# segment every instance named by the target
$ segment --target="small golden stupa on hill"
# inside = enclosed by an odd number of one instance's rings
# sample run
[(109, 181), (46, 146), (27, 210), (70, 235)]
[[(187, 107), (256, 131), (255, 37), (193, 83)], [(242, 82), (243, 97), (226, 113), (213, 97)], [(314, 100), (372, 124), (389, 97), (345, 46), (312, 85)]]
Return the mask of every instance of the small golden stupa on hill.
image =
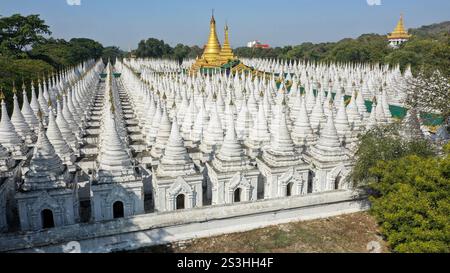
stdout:
[(405, 30), (403, 16), (401, 13), (400, 19), (397, 24), (397, 25), (392, 33), (390, 33), (387, 37), (389, 41), (391, 46), (395, 48), (399, 46), (401, 44), (407, 41), (411, 38), (411, 35)]
[(195, 72), (201, 69), (211, 69), (220, 68), (224, 65), (236, 60), (236, 58), (230, 45), (229, 38), (229, 30), (227, 24), (225, 27), (225, 34), (224, 43), (222, 47), (217, 37), (216, 26), (216, 22), (213, 14), (211, 18), (210, 25), (210, 31), (208, 41), (204, 47), (204, 51), (201, 57), (196, 59), (196, 61), (191, 68), (191, 72)]

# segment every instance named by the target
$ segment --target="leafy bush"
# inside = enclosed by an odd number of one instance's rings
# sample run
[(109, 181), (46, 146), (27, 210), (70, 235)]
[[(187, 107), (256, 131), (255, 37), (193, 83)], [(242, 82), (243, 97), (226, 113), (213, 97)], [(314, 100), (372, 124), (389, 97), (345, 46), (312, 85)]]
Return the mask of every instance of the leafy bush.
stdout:
[(395, 123), (390, 125), (378, 126), (375, 127), (359, 137), (359, 145), (356, 154), (356, 161), (351, 176), (353, 182), (355, 186), (359, 186), (368, 184), (377, 180), (377, 177), (372, 173), (368, 172), (369, 169), (377, 165), (378, 161), (385, 161), (398, 159), (410, 155), (416, 155), (426, 157), (435, 155), (435, 151), (426, 140), (416, 140), (412, 141), (402, 138), (399, 134), (399, 126), (401, 125)]
[(376, 193), (371, 196), (372, 207), (371, 211), (380, 223), (382, 233), (386, 238), (393, 251), (398, 252), (450, 252), (450, 155), (448, 154), (443, 158), (426, 158), (415, 155), (407, 156), (397, 160), (380, 161), (369, 170), (370, 174), (379, 177), (379, 182), (369, 185)]

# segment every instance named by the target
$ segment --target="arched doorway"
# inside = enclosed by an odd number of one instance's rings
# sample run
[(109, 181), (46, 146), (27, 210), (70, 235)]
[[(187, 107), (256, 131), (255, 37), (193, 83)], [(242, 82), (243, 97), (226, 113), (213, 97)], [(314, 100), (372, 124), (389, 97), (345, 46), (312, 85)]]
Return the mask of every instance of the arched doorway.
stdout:
[(308, 194), (313, 192), (313, 186), (314, 176), (315, 176), (314, 172), (310, 170), (308, 175), (307, 192)]
[(183, 194), (179, 194), (176, 198), (176, 208), (177, 210), (184, 209), (185, 209), (185, 195)]
[(45, 210), (42, 210), (41, 214), (42, 224), (43, 229), (52, 228), (56, 225), (54, 225), (54, 221), (53, 212), (49, 209), (44, 209)]
[(257, 195), (257, 200), (264, 199), (265, 190), (266, 178), (262, 175), (260, 174), (258, 178)]
[(341, 176), (339, 176), (335, 178), (334, 183), (334, 190), (338, 190), (340, 187)]
[(237, 188), (234, 192), (234, 202), (236, 203), (241, 202), (241, 191), (243, 191), (239, 188)]
[(120, 201), (116, 201), (113, 205), (113, 217), (114, 219), (119, 218), (123, 218), (124, 216), (124, 207), (122, 202)]
[(288, 197), (292, 196), (293, 183), (291, 182), (287, 184), (286, 192), (286, 196)]

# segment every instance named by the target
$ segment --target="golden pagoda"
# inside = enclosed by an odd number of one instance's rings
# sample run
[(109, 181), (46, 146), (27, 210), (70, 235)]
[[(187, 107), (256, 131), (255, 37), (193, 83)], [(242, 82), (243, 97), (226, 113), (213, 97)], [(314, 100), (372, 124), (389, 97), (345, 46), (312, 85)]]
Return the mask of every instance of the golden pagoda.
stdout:
[(219, 59), (221, 63), (227, 63), (230, 61), (235, 59), (232, 49), (229, 42), (229, 36), (228, 25), (226, 25), (224, 31), (225, 34), (224, 43), (221, 50), (219, 54)]
[(210, 21), (210, 31), (208, 41), (204, 47), (204, 51), (201, 57), (196, 59), (196, 61), (191, 68), (191, 73), (203, 68), (210, 69), (219, 68), (230, 61), (235, 59), (232, 49), (229, 42), (229, 37), (228, 26), (225, 27), (225, 38), (223, 47), (221, 47), (220, 43), (217, 36), (216, 27), (216, 22), (213, 14)]
[(404, 42), (408, 41), (411, 36), (411, 35), (407, 34), (409, 33), (405, 30), (403, 16), (401, 13), (400, 18), (400, 19), (397, 24), (397, 25), (392, 33), (390, 33), (387, 37), (390, 42), (391, 45), (395, 47), (399, 45)]
[(214, 15), (212, 15), (210, 23), (210, 31), (208, 41), (204, 48), (204, 51), (202, 57), (206, 64), (212, 64), (217, 62), (219, 58), (219, 55), (221, 50), (221, 46), (217, 36), (216, 28), (216, 24), (215, 20)]

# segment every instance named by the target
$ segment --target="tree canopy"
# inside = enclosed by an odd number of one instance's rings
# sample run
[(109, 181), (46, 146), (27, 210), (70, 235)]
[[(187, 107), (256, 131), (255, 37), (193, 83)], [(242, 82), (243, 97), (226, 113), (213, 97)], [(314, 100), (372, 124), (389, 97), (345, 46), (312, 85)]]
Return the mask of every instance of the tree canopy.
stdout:
[(415, 155), (410, 155), (396, 160), (380, 161), (368, 171), (373, 175), (378, 177), (378, 182), (370, 185), (371, 189), (375, 192), (370, 199), (372, 203), (372, 212), (380, 223), (382, 232), (394, 252), (450, 252), (450, 161), (449, 146), (447, 146), (445, 157), (422, 157)]
[(426, 157), (435, 155), (435, 151), (431, 148), (429, 143), (423, 139), (409, 140), (402, 137), (399, 135), (400, 124), (396, 123), (389, 125), (380, 125), (373, 128), (359, 137), (359, 143), (357, 151), (355, 155), (357, 159), (351, 175), (353, 182), (355, 186), (366, 185), (377, 180), (378, 177), (367, 171), (376, 165), (379, 161), (395, 160), (410, 155), (417, 155)]
[(23, 16), (19, 14), (15, 14), (9, 17), (0, 17), (0, 51), (2, 55), (11, 55), (17, 57), (23, 57), (27, 55), (23, 51), (28, 47), (45, 40), (44, 35), (50, 35), (51, 33), (49, 26), (45, 24), (44, 20), (40, 19), (38, 15)]
[(437, 156), (435, 147), (437, 143), (432, 143), (427, 140), (404, 138), (399, 135), (399, 124), (376, 127), (361, 136), (358, 150), (356, 154), (356, 162), (351, 176), (355, 185), (367, 189), (372, 206), (370, 212), (375, 216), (381, 227), (381, 232), (394, 252), (450, 252), (450, 199), (450, 143), (445, 146), (443, 155)]

